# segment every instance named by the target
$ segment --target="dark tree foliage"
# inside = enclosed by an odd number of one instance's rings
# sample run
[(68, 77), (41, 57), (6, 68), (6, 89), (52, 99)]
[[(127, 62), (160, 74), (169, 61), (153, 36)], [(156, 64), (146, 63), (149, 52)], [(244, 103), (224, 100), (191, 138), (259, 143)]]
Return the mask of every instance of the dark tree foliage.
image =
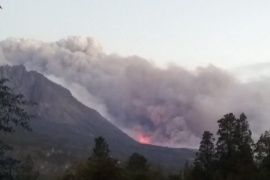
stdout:
[(216, 155), (220, 158), (226, 158), (231, 157), (236, 148), (235, 145), (234, 140), (236, 124), (236, 120), (235, 116), (231, 113), (230, 114), (226, 114), (222, 119), (218, 120), (219, 130), (218, 128), (217, 135), (219, 136), (216, 145)]
[(216, 146), (216, 153), (218, 160), (217, 164), (219, 173), (221, 174), (222, 179), (226, 179), (230, 178), (231, 179), (235, 178), (240, 179), (250, 179), (253, 174), (255, 166), (253, 160), (253, 148), (254, 144), (250, 134), (252, 134), (248, 124), (246, 116), (242, 113), (239, 119), (236, 119), (234, 115), (231, 113), (225, 115), (222, 119), (218, 120), (219, 128), (217, 133), (218, 139)]
[(165, 177), (160, 169), (150, 168), (147, 159), (143, 156), (137, 153), (133, 153), (128, 160), (125, 167), (121, 166), (121, 162), (116, 159), (112, 158), (109, 153), (110, 152), (109, 147), (105, 139), (101, 137), (95, 139), (95, 146), (92, 153), (91, 157), (89, 157), (87, 161), (81, 163), (73, 169), (69, 169), (64, 175), (61, 179), (78, 180), (165, 180)]
[(21, 94), (14, 94), (9, 87), (5, 85), (8, 80), (6, 79), (1, 79), (0, 82), (0, 132), (14, 132), (14, 124), (15, 126), (19, 125), (25, 129), (29, 131), (31, 130), (29, 123), (30, 116), (29, 115), (23, 108), (25, 105), (29, 105), (30, 103), (23, 98), (25, 97)]
[(235, 150), (241, 154), (241, 156), (245, 156), (245, 158), (249, 158), (251, 160), (253, 159), (253, 155), (254, 143), (251, 136), (252, 136), (252, 133), (250, 129), (249, 128), (249, 124), (246, 116), (243, 112), (240, 116), (240, 118), (236, 120), (235, 137), (234, 137), (236, 144), (237, 149)]
[(129, 158), (127, 164), (127, 169), (130, 171), (143, 171), (148, 170), (148, 166), (149, 167), (147, 163), (147, 159), (142, 155), (138, 153), (133, 153)]
[(109, 147), (107, 143), (103, 137), (99, 137), (95, 139), (95, 147), (94, 147), (92, 156), (95, 157), (101, 158), (104, 157), (108, 157), (109, 153), (110, 152)]
[[(9, 81), (6, 79), (1, 79), (0, 82), (0, 136), (2, 136), (6, 134), (7, 133), (13, 133), (15, 130), (15, 126), (19, 126), (28, 131), (31, 131), (31, 128), (29, 126), (29, 121), (30, 117), (28, 113), (24, 110), (24, 106), (32, 104), (25, 100), (23, 95), (21, 94), (17, 94), (13, 93), (9, 87), (5, 84)], [(0, 141), (0, 179), (14, 179), (12, 174), (17, 161), (9, 157), (5, 157), (5, 151), (7, 150), (11, 150), (12, 148), (6, 144), (4, 142)]]
[(167, 180), (182, 180), (181, 176), (176, 174), (170, 174), (169, 176), (168, 174)]
[(257, 143), (256, 142), (256, 146), (255, 153), (256, 151), (256, 156), (255, 156), (258, 161), (261, 161), (270, 155), (270, 133), (269, 131), (265, 131), (265, 133), (261, 135)]
[(189, 163), (187, 160), (183, 168), (180, 173), (180, 176), (182, 180), (192, 180), (194, 179), (193, 174), (193, 166), (189, 164)]
[(72, 174), (66, 174), (65, 176), (64, 174), (63, 180), (75, 180), (76, 179), (74, 175)]
[(122, 180), (123, 178), (123, 172), (121, 168), (120, 169), (118, 160), (114, 159), (115, 158), (110, 157), (109, 152), (110, 152), (109, 147), (106, 141), (103, 137), (99, 137), (95, 139), (95, 147), (93, 148), (93, 152), (91, 156), (86, 163), (80, 164), (80, 166), (78, 166), (76, 170), (75, 175), (71, 175), (71, 174), (65, 177), (73, 178), (77, 180), (85, 179), (94, 180)]
[(133, 153), (129, 158), (127, 162), (127, 166), (126, 167), (129, 178), (130, 179), (134, 180), (145, 179), (150, 179), (148, 178), (149, 172), (149, 166), (147, 162), (147, 159), (142, 155), (138, 153)]
[(261, 135), (259, 139), (256, 144), (255, 155), (255, 157), (257, 161), (259, 164), (259, 175), (258, 179), (266, 180), (270, 179), (270, 133), (269, 131), (265, 131), (265, 133)]
[(118, 162), (117, 160), (110, 157), (103, 157), (97, 159), (95, 158), (91, 159), (88, 163), (89, 170), (88, 175), (89, 175), (88, 178), (92, 180), (104, 180), (106, 179), (119, 180), (123, 179), (123, 173), (121, 169), (118, 164)]
[(39, 175), (38, 171), (35, 171), (34, 168), (34, 162), (32, 158), (30, 157), (32, 156), (27, 156), (26, 158), (21, 161), (19, 165), (16, 169), (16, 180), (37, 180)]
[(118, 165), (118, 160), (115, 159), (109, 156), (109, 151), (110, 153), (109, 147), (106, 141), (103, 137), (99, 137), (95, 139), (95, 147), (94, 147), (92, 156), (90, 157), (88, 162), (89, 170), (89, 176), (88, 178), (92, 180), (102, 180), (107, 179), (118, 180), (122, 179), (122, 174), (121, 170)]
[(249, 128), (249, 124), (247, 120), (247, 118), (243, 112), (238, 119), (236, 121), (236, 128), (234, 140), (236, 145), (236, 152), (233, 157), (235, 172), (237, 178), (245, 180), (252, 179), (253, 176), (255, 172), (256, 168), (254, 161), (254, 143), (251, 136), (252, 136), (252, 132)]
[(205, 131), (203, 134), (201, 143), (200, 144), (199, 152), (196, 154), (196, 158), (194, 162), (194, 168), (193, 173), (197, 178), (198, 179), (202, 179), (210, 180), (211, 178), (211, 170), (213, 170), (213, 166), (215, 158), (215, 150), (214, 143), (215, 139), (213, 138), (213, 134), (208, 131)]
[[(169, 174), (166, 178), (160, 170), (156, 170), (148, 164), (147, 160), (144, 156), (134, 152), (129, 158), (124, 168), (120, 166), (119, 162), (111, 157), (110, 158), (108, 145), (104, 139), (100, 137), (95, 140), (95, 146), (92, 155), (87, 162), (80, 164), (75, 171), (75, 173), (66, 174), (65, 179), (80, 180), (88, 179), (91, 180), (153, 180), (233, 180), (270, 180), (270, 132), (268, 131), (262, 134), (255, 146), (251, 137), (252, 133), (247, 122), (247, 117), (242, 113), (238, 119), (231, 113), (225, 115), (222, 119), (218, 120), (219, 127), (217, 133), (217, 141), (215, 147), (213, 135), (210, 131), (205, 131), (203, 134), (199, 150), (193, 163), (193, 166), (186, 162), (184, 167), (176, 174)], [(257, 160), (255, 164), (254, 158)]]
[(125, 179), (130, 180), (165, 180), (166, 178), (163, 173), (163, 170), (158, 166), (153, 166), (151, 167), (147, 160), (144, 156), (140, 154), (135, 152), (129, 157), (125, 167)]

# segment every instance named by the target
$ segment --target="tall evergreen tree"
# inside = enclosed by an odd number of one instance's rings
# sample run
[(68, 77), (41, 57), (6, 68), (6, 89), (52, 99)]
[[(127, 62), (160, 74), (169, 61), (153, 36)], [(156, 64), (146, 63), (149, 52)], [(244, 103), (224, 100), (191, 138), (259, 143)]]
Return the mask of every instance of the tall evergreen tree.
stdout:
[(249, 124), (246, 116), (243, 112), (238, 119), (236, 121), (236, 128), (234, 140), (237, 148), (234, 156), (235, 167), (236, 173), (239, 178), (237, 179), (241, 179), (246, 180), (251, 179), (255, 172), (256, 168), (254, 161), (254, 143), (252, 137), (252, 133), (250, 129), (249, 128)]
[(100, 157), (98, 158), (104, 157), (108, 157), (109, 153), (110, 152), (109, 147), (107, 143), (103, 137), (99, 137), (95, 139), (95, 147), (94, 147), (92, 156), (95, 157)]
[(110, 158), (109, 151), (110, 153), (109, 147), (106, 141), (103, 137), (99, 137), (95, 139), (95, 146), (93, 149), (92, 155), (91, 156), (88, 160), (86, 164), (77, 169), (77, 173), (76, 171), (75, 176), (77, 179), (82, 179), (101, 180), (119, 180), (123, 179), (123, 173), (121, 168), (119, 167), (118, 160), (111, 157)]
[(214, 161), (215, 157), (215, 150), (214, 143), (215, 139), (213, 138), (213, 134), (208, 131), (205, 131), (203, 134), (202, 140), (200, 144), (199, 152), (196, 154), (196, 158), (194, 162), (194, 177), (195, 175), (197, 179), (201, 179), (210, 180), (211, 178), (211, 171), (213, 168)]
[(251, 160), (253, 159), (253, 155), (254, 143), (251, 136), (252, 136), (252, 133), (250, 129), (249, 128), (249, 124), (246, 116), (243, 112), (240, 116), (240, 118), (236, 120), (236, 125), (235, 134), (234, 140), (237, 147), (236, 151), (237, 151), (243, 156), (245, 156), (245, 158), (249, 158)]
[(242, 113), (239, 119), (236, 119), (234, 115), (231, 113), (225, 115), (222, 119), (218, 120), (219, 128), (217, 133), (218, 137), (219, 135), (216, 147), (216, 154), (218, 158), (218, 171), (222, 174), (223, 178), (249, 179), (250, 179), (254, 171), (253, 152), (253, 146), (254, 144), (250, 134), (252, 134), (248, 124), (246, 116)]
[(218, 121), (219, 129), (218, 127), (217, 135), (219, 136), (216, 145), (216, 155), (220, 158), (226, 158), (231, 157), (233, 153), (236, 149), (235, 141), (234, 140), (236, 128), (236, 119), (234, 114), (230, 113), (225, 115), (224, 116), (224, 117)]

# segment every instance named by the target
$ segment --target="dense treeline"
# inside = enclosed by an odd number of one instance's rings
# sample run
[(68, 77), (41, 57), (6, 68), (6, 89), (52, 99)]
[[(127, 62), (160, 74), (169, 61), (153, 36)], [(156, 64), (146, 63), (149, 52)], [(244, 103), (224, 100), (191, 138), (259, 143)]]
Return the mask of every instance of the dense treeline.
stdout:
[(234, 114), (230, 113), (225, 115), (222, 119), (218, 120), (217, 142), (216, 143), (211, 132), (207, 131), (203, 133), (202, 139), (198, 153), (194, 162), (194, 166), (192, 171), (193, 179), (204, 180), (265, 180), (270, 179), (270, 135), (268, 131), (261, 135), (261, 136), (257, 143), (255, 144), (251, 136), (252, 134), (246, 116), (242, 113), (239, 118), (236, 118)]
[(159, 180), (165, 179), (162, 173), (161, 169), (151, 167), (146, 158), (138, 153), (133, 153), (129, 158), (127, 162), (122, 162), (114, 158), (109, 154), (110, 150), (108, 145), (104, 138), (100, 137), (95, 139), (95, 146), (93, 150), (92, 154), (86, 161), (81, 163), (67, 171), (65, 175), (58, 179), (67, 180), (133, 180), (154, 179)]
[(270, 180), (270, 132), (266, 131), (260, 138), (257, 143), (254, 143), (247, 119), (247, 117), (242, 113), (239, 118), (236, 118), (234, 114), (230, 113), (217, 121), (218, 125), (218, 129), (216, 135), (217, 141), (214, 137), (213, 133), (206, 131), (203, 133), (200, 147), (195, 159), (191, 164), (187, 162), (183, 168), (178, 173), (165, 175), (161, 170), (150, 166), (145, 157), (137, 153), (133, 153), (126, 162), (121, 162), (109, 155), (109, 148), (104, 138), (100, 137), (95, 140), (95, 147), (93, 150), (92, 154), (87, 161), (81, 163), (74, 168), (71, 169), (60, 179), (65, 180), (146, 180), (217, 180)]

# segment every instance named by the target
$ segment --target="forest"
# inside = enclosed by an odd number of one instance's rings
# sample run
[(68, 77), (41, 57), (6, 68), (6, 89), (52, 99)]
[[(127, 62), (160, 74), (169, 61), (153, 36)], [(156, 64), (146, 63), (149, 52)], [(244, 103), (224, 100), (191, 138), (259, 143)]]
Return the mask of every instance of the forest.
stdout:
[(217, 142), (213, 136), (213, 133), (206, 131), (203, 134), (199, 149), (193, 162), (186, 162), (184, 168), (180, 169), (178, 173), (167, 174), (156, 167), (152, 167), (147, 163), (147, 159), (141, 155), (137, 153), (132, 154), (127, 161), (123, 163), (109, 156), (109, 150), (108, 145), (104, 139), (100, 137), (95, 140), (95, 147), (89, 159), (76, 167), (66, 174), (62, 179), (72, 179), (76, 180), (85, 179), (91, 179), (95, 180), (108, 179), (152, 180), (156, 179), (179, 180), (265, 180), (270, 179), (270, 134), (268, 130), (260, 136), (259, 140), (255, 144), (252, 138), (252, 133), (249, 127), (246, 115), (243, 112), (238, 119), (233, 113), (229, 113), (219, 120), (218, 119)]

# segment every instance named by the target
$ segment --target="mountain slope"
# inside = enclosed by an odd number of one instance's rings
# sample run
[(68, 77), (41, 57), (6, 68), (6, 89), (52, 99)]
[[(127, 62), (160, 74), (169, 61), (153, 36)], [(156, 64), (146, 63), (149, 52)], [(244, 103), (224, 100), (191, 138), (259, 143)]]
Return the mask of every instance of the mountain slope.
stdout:
[[(27, 99), (39, 103), (29, 111), (37, 117), (30, 122), (34, 132), (30, 134), (22, 132), (24, 138), (17, 139), (15, 135), (9, 139), (19, 148), (24, 145), (31, 152), (37, 151), (37, 147), (40, 146), (47, 150), (43, 159), (48, 159), (52, 156), (57, 158), (64, 154), (69, 154), (69, 157), (65, 156), (66, 160), (58, 164), (66, 165), (68, 158), (75, 159), (85, 158), (90, 155), (94, 140), (97, 136), (103, 136), (107, 141), (114, 156), (121, 159), (126, 159), (131, 153), (136, 152), (141, 153), (147, 157), (149, 161), (154, 163), (165, 164), (171, 167), (179, 167), (183, 164), (185, 160), (190, 159), (194, 156), (194, 151), (187, 149), (177, 149), (161, 147), (156, 146), (139, 144), (116, 127), (104, 118), (96, 111), (87, 107), (74, 98), (68, 90), (52, 82), (42, 75), (33, 71), (27, 72), (23, 66), (4, 66), (0, 68), (0, 78), (7, 78), (10, 80), (9, 84), (12, 89), (25, 95)], [(51, 163), (56, 159), (52, 159)]]

